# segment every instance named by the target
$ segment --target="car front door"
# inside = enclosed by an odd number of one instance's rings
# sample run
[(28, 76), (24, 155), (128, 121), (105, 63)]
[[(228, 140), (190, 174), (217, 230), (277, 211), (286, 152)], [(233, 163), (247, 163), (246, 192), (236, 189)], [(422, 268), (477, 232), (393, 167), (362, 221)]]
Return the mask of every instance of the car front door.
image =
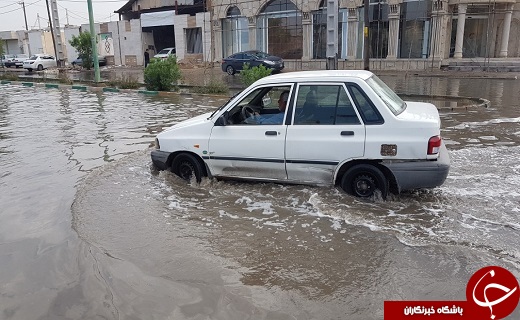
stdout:
[(334, 173), (339, 163), (351, 159), (363, 157), (365, 144), (365, 127), (362, 123), (358, 113), (344, 84), (340, 83), (318, 83), (299, 85), (297, 89), (293, 125), (288, 126), (286, 144), (286, 167), (289, 181), (307, 182), (329, 184), (333, 182)]
[[(259, 113), (256, 117), (269, 117), (277, 106), (279, 96), (283, 91), (291, 89), (291, 85), (278, 85), (276, 86), (264, 86), (256, 88), (245, 94), (239, 102), (229, 108), (226, 113), (227, 125), (214, 125), (211, 133), (209, 143), (209, 156), (207, 162), (213, 175), (220, 176), (278, 181), (287, 179), (284, 160), (285, 142), (287, 127), (284, 123), (285, 113), (278, 123), (263, 124), (245, 121), (242, 110), (246, 105)], [(261, 114), (265, 111), (265, 115)]]

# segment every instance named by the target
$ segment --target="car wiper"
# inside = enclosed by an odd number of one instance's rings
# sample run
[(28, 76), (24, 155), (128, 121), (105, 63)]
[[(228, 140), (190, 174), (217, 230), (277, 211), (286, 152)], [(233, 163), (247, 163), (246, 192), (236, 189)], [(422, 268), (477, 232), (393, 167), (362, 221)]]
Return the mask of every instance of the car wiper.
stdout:
[(208, 118), (209, 119), (213, 117), (216, 113), (224, 108), (231, 100), (237, 96), (240, 92), (237, 92), (237, 93), (230, 97), (228, 101), (214, 111)]

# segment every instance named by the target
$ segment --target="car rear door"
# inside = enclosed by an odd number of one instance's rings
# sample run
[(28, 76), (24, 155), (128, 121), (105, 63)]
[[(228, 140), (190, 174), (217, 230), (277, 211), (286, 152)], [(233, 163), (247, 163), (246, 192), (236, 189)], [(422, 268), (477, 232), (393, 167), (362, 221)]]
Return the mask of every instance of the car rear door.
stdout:
[(286, 142), (286, 167), (289, 180), (322, 184), (332, 184), (337, 165), (346, 160), (364, 157), (365, 139), (365, 128), (348, 92), (344, 83), (309, 83), (298, 85), (293, 120), (293, 124), (288, 126)]

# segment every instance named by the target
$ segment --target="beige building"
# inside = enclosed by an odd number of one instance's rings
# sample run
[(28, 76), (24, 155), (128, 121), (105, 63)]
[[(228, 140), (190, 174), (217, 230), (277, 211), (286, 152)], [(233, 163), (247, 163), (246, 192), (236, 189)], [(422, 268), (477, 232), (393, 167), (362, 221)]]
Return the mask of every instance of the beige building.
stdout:
[[(143, 65), (146, 49), (152, 56), (163, 48), (175, 47), (178, 60), (218, 61), (236, 52), (257, 49), (284, 58), (287, 69), (325, 69), (327, 60), (335, 59), (339, 69), (362, 69), (364, 49), (364, 15), (363, 0), (163, 0), (130, 0), (118, 10), (120, 21), (102, 23), (95, 26), (98, 42), (98, 52), (108, 57), (109, 64), (122, 65)], [(369, 43), (370, 69), (417, 70), (433, 68), (437, 69), (450, 64), (488, 64), (516, 65), (520, 69), (520, 6), (515, 0), (449, 0), (370, 0), (369, 11)], [(26, 41), (31, 53), (52, 52), (52, 43), (45, 31), (4, 32), (4, 49), (7, 44), (9, 51), (26, 52), (23, 45)], [(68, 40), (80, 30), (89, 30), (88, 26), (68, 27), (62, 36), (68, 60), (73, 59), (75, 52), (68, 44)], [(330, 57), (331, 45), (335, 54)], [(327, 26), (327, 19), (334, 22)]]
[[(520, 14), (515, 0), (485, 1), (463, 1), (426, 0), (412, 1), (390, 0), (370, 0), (369, 15), (369, 53), (372, 69), (417, 69), (438, 68), (451, 61), (463, 60), (479, 62), (485, 59), (516, 58), (520, 57)], [(211, 7), (213, 32), (215, 43), (214, 52), (216, 61), (238, 51), (253, 49), (262, 50), (284, 58), (288, 66), (295, 69), (324, 68), (326, 60), (327, 36), (327, 6), (336, 4), (331, 0), (293, 0), (256, 1), (244, 0), (214, 0)], [(363, 68), (363, 45), (364, 9), (362, 0), (340, 0), (337, 4), (337, 53), (339, 68)]]

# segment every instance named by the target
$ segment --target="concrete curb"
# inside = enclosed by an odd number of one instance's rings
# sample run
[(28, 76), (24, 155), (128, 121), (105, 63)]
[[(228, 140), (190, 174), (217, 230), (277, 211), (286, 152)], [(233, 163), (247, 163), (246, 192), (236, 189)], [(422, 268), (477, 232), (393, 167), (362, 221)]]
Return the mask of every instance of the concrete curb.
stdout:
[[(135, 93), (145, 95), (162, 96), (177, 95), (181, 95), (194, 96), (192, 95), (214, 97), (229, 98), (228, 95), (207, 94), (193, 93), (189, 92), (155, 91), (127, 89), (121, 89), (109, 87), (99, 87), (80, 85), (69, 85), (50, 83), (12, 81), (2, 80), (0, 84), (5, 85), (21, 85), (25, 87), (39, 87), (61, 89), (75, 90), (87, 92), (102, 92), (125, 93)], [(442, 110), (466, 109), (470, 108), (488, 108), (490, 105), (490, 101), (483, 98), (465, 97), (441, 95), (427, 95), (405, 94), (398, 94), (404, 99), (428, 99), (443, 100), (469, 103), (454, 107), (441, 107), (437, 109)]]

